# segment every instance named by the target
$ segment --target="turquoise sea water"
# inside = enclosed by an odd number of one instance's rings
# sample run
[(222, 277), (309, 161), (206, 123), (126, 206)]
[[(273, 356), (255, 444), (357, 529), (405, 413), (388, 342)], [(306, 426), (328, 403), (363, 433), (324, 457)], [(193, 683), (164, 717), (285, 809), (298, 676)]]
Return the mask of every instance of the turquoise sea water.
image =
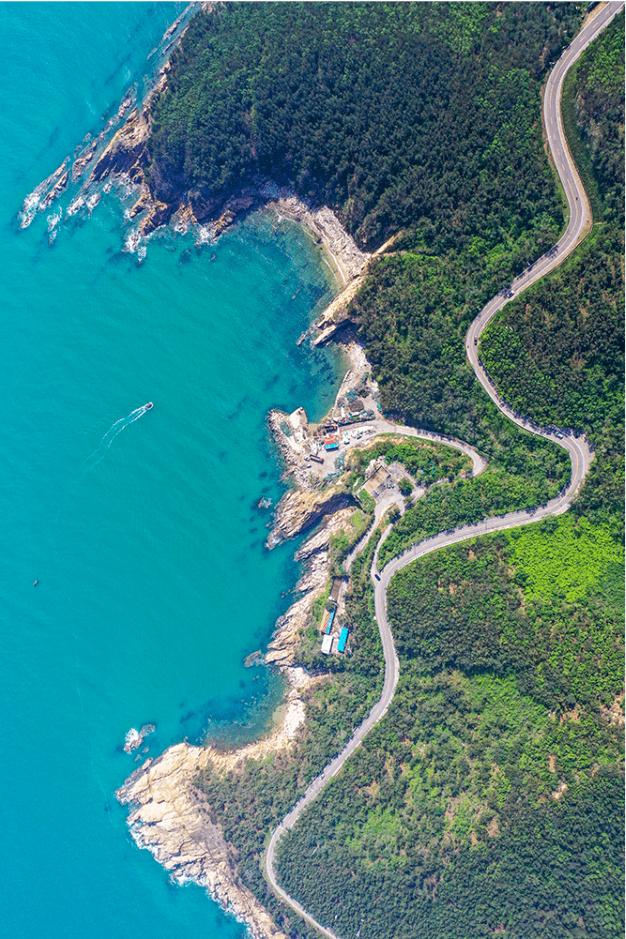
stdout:
[[(125, 232), (120, 204), (105, 196), (89, 220), (79, 216), (60, 224), (57, 240), (49, 245), (46, 212), (21, 232), (14, 219), (24, 197), (117, 107), (127, 88), (150, 72), (149, 54), (184, 4), (15, 4), (0, 4), (4, 41), (0, 90), (3, 133), (0, 139), (0, 364), (0, 487), (3, 757), (0, 791), (3, 836), (0, 933), (1, 937), (236, 937), (244, 932), (195, 886), (172, 887), (157, 862), (131, 842), (114, 791), (137, 764), (120, 749), (128, 728), (155, 721), (157, 732), (146, 740), (152, 756), (185, 737), (196, 741), (211, 724), (245, 719), (270, 689), (264, 669), (244, 669), (242, 658), (265, 643), (297, 577), (290, 545), (269, 553), (263, 548), (269, 514), (255, 508), (260, 497), (280, 497), (279, 465), (266, 432), (266, 413), (271, 406), (304, 407), (315, 417), (328, 404), (337, 380), (338, 361), (294, 344), (314, 310), (332, 294), (318, 256), (302, 231), (253, 219), (215, 245), (195, 249), (192, 237), (165, 235), (150, 242), (145, 260), (121, 251)], [(151, 399), (154, 408), (101, 442), (113, 424)]]

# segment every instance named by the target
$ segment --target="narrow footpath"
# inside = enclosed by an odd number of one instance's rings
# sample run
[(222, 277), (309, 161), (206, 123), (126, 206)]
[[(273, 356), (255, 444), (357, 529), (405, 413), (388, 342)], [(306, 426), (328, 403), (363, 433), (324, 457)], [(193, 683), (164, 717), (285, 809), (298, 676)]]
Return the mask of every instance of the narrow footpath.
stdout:
[(386, 593), (391, 577), (409, 563), (434, 551), (483, 535), (535, 522), (545, 517), (562, 514), (570, 507), (589, 469), (593, 454), (586, 437), (575, 437), (571, 430), (539, 426), (516, 412), (499, 396), (478, 356), (478, 342), (482, 333), (495, 314), (511, 299), (561, 264), (575, 249), (591, 229), (592, 221), (591, 207), (568, 147), (561, 116), (561, 96), (565, 75), (582, 53), (624, 6), (624, 0), (600, 5), (589, 18), (579, 34), (562, 55), (550, 75), (544, 92), (543, 119), (551, 154), (567, 198), (570, 216), (567, 229), (555, 246), (528, 268), (487, 304), (472, 323), (466, 337), (466, 353), (478, 380), (500, 410), (517, 425), (566, 449), (571, 458), (571, 477), (569, 483), (556, 498), (537, 508), (489, 518), (475, 524), (443, 532), (408, 549), (388, 563), (379, 576), (377, 568), (377, 551), (371, 568), (375, 592), (375, 610), (384, 652), (385, 676), (381, 697), (341, 751), (309, 786), (304, 794), (271, 835), (264, 856), (265, 876), (275, 895), (327, 939), (340, 939), (331, 929), (322, 925), (278, 884), (275, 868), (276, 849), (283, 835), (294, 827), (303, 811), (314, 801), (331, 779), (337, 776), (344, 764), (360, 745), (365, 736), (386, 713), (393, 698), (399, 677), (399, 663), (386, 611)]

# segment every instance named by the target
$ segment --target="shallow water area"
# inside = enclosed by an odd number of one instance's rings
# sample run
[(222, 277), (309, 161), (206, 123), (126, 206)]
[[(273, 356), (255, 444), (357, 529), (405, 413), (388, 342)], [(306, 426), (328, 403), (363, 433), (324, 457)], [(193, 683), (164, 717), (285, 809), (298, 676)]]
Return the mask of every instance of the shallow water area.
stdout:
[[(6, 845), (0, 936), (239, 937), (245, 931), (193, 886), (172, 889), (163, 870), (130, 840), (114, 791), (143, 758), (185, 738), (197, 741), (212, 727), (253, 734), (270, 720), (278, 694), (264, 669), (243, 667), (243, 657), (266, 644), (277, 616), (285, 609), (298, 574), (289, 544), (270, 553), (263, 547), (272, 510), (257, 507), (261, 497), (280, 498), (280, 464), (268, 435), (267, 409), (304, 405), (312, 418), (321, 415), (334, 394), (340, 362), (337, 355), (294, 345), (314, 310), (333, 296), (328, 274), (308, 236), (296, 227), (260, 212), (213, 245), (196, 246), (194, 234), (159, 233), (148, 242), (144, 260), (121, 250), (128, 230), (120, 203), (105, 193), (89, 217), (60, 218), (51, 244), (46, 211), (21, 231), (15, 221), (22, 199), (118, 106), (129, 87), (149, 76), (154, 58), (146, 60), (184, 4), (3, 4), (0, 9), (7, 37), (0, 93), (5, 120), (0, 167), (0, 286), (3, 303), (0, 331), (1, 458), (0, 519), (4, 562), (0, 570), (3, 635), (4, 747), (9, 766), (0, 783)], [(136, 754), (122, 752), (126, 731), (150, 722), (157, 726)]]

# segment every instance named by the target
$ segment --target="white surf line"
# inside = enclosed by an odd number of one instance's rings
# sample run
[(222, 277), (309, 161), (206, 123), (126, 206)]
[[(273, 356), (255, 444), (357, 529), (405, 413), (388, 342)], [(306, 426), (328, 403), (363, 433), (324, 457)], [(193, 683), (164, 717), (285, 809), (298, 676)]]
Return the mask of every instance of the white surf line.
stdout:
[[(466, 341), (468, 356), (478, 379), (499, 409), (518, 425), (563, 447), (571, 454), (572, 474), (569, 483), (556, 498), (534, 510), (524, 510), (441, 533), (416, 545), (388, 563), (381, 576), (377, 574), (377, 550), (372, 564), (376, 617), (380, 632), (385, 662), (385, 677), (381, 697), (341, 751), (309, 786), (301, 798), (270, 836), (263, 858), (266, 878), (275, 895), (327, 939), (340, 939), (331, 929), (322, 925), (278, 884), (274, 865), (277, 846), (284, 834), (295, 826), (301, 814), (340, 770), (371, 728), (385, 715), (393, 698), (399, 677), (399, 663), (386, 613), (386, 592), (391, 577), (401, 569), (418, 558), (444, 547), (472, 539), (480, 535), (532, 523), (544, 517), (561, 514), (569, 508), (588, 470), (593, 455), (586, 438), (575, 438), (571, 432), (539, 427), (515, 412), (499, 398), (478, 358), (476, 342), (487, 324), (508, 299), (503, 292), (488, 303), (471, 325)], [(588, 200), (567, 146), (560, 113), (562, 85), (565, 74), (591, 42), (608, 24), (625, 4), (620, 0), (599, 9), (560, 58), (549, 78), (544, 99), (544, 117), (546, 129), (555, 107), (558, 117), (548, 138), (556, 167), (564, 187), (570, 209), (570, 220), (565, 233), (554, 248), (516, 280), (515, 293), (527, 287), (563, 262), (582, 239), (591, 214)]]
[[(87, 468), (91, 470), (103, 459), (115, 438), (127, 427), (144, 415), (147, 411), (151, 409), (147, 404), (134, 410), (128, 415), (117, 420), (109, 429), (102, 438), (99, 446), (85, 461), (84, 465), (89, 464)], [(94, 460), (94, 456), (99, 458)]]

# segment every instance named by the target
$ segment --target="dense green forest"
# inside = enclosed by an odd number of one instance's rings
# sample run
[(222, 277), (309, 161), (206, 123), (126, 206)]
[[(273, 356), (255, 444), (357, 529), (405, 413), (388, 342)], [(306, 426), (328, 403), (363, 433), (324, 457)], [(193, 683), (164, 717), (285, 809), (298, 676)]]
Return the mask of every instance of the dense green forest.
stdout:
[(336, 207), (352, 232), (364, 244), (380, 244), (388, 234), (423, 217), (431, 219), (450, 245), (476, 236), (492, 247), (510, 237), (515, 241), (531, 228), (547, 238), (562, 216), (536, 131), (539, 110), (539, 82), (547, 65), (567, 43), (579, 24), (579, 10), (574, 4), (272, 3), (228, 3), (196, 16), (172, 59), (167, 88), (153, 108), (150, 179), (155, 195), (168, 201), (174, 192), (187, 194), (199, 211), (260, 173), (293, 185), (299, 195)]
[(603, 529), (567, 516), (435, 553), (398, 573), (389, 588), (388, 607), (401, 664), (401, 680), (388, 716), (369, 736), (360, 750), (285, 841), (279, 864), (284, 886), (324, 923), (334, 923), (339, 935), (414, 937), (502, 936), (520, 937), (619, 936), (622, 923), (622, 782), (615, 766), (622, 758), (622, 730), (611, 710), (623, 689), (623, 551)]
[[(554, 242), (563, 224), (563, 207), (541, 142), (540, 87), (547, 68), (581, 23), (577, 5), (508, 3), (436, 4), (230, 4), (195, 18), (173, 59), (167, 89), (153, 108), (150, 180), (156, 194), (168, 200), (174, 190), (188, 192), (193, 205), (220, 205), (222, 196), (260, 173), (291, 183), (299, 195), (332, 205), (356, 238), (366, 245), (379, 244), (390, 234), (404, 231), (394, 256), (381, 259), (351, 308), (381, 389), (382, 409), (420, 427), (455, 435), (481, 449), (492, 460), (491, 477), (473, 497), (474, 515), (456, 511), (461, 491), (446, 494), (452, 515), (472, 520), (490, 499), (497, 512), (541, 503), (558, 491), (565, 468), (565, 454), (544, 441), (534, 440), (503, 417), (477, 384), (464, 356), (463, 337), (469, 322), (492, 295)], [(416, 532), (431, 528), (445, 515), (437, 504), (426, 527), (421, 517), (413, 527)]]
[(623, 423), (624, 378), (624, 15), (623, 11), (581, 60), (569, 84), (571, 121), (568, 130), (573, 150), (587, 169), (584, 178), (591, 191), (595, 226), (587, 241), (563, 266), (504, 308), (482, 337), (480, 348), (482, 359), (502, 394), (515, 408), (541, 422), (548, 420), (586, 431), (596, 446), (596, 459), (576, 511), (608, 519), (616, 532), (623, 534), (624, 450)]
[[(506, 308), (482, 342), (481, 353), (505, 397), (531, 416), (586, 429), (597, 448), (591, 475), (573, 513), (437, 553), (406, 568), (389, 586), (389, 612), (401, 662), (401, 681), (388, 714), (282, 844), (277, 866), (285, 888), (339, 935), (378, 939), (612, 939), (623, 934), (623, 572), (621, 478), (623, 472), (621, 327), (623, 226), (623, 56), (623, 14), (584, 55), (569, 85), (569, 126), (580, 129), (574, 151), (585, 159), (597, 218), (593, 234), (560, 270)], [(563, 207), (541, 143), (540, 88), (548, 68), (579, 25), (583, 8), (573, 4), (232, 4), (196, 17), (173, 59), (168, 89), (155, 105), (149, 183), (162, 199), (183, 191), (205, 212), (259, 173), (292, 185), (300, 195), (332, 206), (362, 245), (373, 246), (401, 228), (394, 255), (378, 260), (351, 309), (380, 387), (383, 409), (419, 426), (458, 436), (478, 447), (491, 461), (484, 476), (439, 486), (402, 518), (382, 558), (435, 530), (549, 499), (568, 477), (563, 452), (511, 425), (482, 392), (464, 358), (465, 328), (487, 300), (556, 239), (564, 224)], [(291, 938), (315, 934), (276, 900), (263, 878), (260, 861), (268, 834), (361, 720), (381, 691), (383, 666), (369, 570), (379, 530), (352, 569), (345, 613), (354, 654), (320, 663), (316, 622), (300, 638), (300, 660), (319, 675), (307, 702), (307, 723), (293, 749), (223, 776), (208, 769), (197, 782), (207, 796), (207, 809), (234, 847), (238, 872)]]
[[(389, 613), (401, 660), (401, 680), (390, 713), (283, 845), (280, 867), (284, 885), (324, 922), (332, 923), (344, 935), (438, 938), (455, 937), (615, 937), (623, 935), (623, 633), (623, 549), (617, 535), (622, 525), (622, 406), (623, 221), (616, 211), (623, 195), (623, 14), (582, 60), (569, 93), (580, 106), (577, 113), (601, 212), (592, 236), (565, 266), (506, 309), (485, 339), (484, 350), (504, 396), (533, 417), (585, 428), (597, 445), (593, 471), (574, 513), (505, 535), (484, 538), (425, 558), (395, 576), (388, 593)], [(443, 401), (407, 397), (389, 368), (386, 392), (425, 410), (450, 414)], [(603, 135), (622, 144), (621, 156), (610, 161), (599, 156)], [(521, 356), (535, 356), (533, 380), (520, 386)], [(416, 342), (428, 369), (436, 370), (437, 362)], [(365, 329), (376, 325), (376, 315), (365, 310)]]

